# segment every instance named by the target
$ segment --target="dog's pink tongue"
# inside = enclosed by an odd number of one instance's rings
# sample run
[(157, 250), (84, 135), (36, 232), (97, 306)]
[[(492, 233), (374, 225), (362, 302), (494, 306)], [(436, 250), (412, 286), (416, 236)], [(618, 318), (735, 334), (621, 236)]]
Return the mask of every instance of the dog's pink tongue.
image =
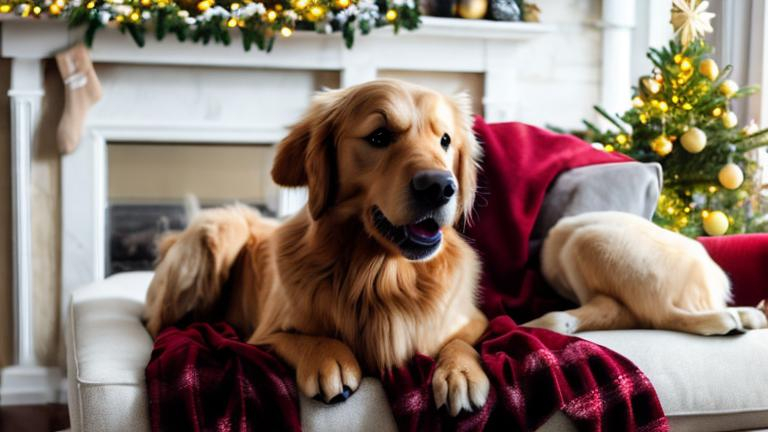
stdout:
[(436, 236), (440, 232), (440, 228), (434, 223), (430, 223), (420, 222), (422, 223), (408, 225), (408, 230), (413, 234), (420, 237), (427, 238), (432, 238)]

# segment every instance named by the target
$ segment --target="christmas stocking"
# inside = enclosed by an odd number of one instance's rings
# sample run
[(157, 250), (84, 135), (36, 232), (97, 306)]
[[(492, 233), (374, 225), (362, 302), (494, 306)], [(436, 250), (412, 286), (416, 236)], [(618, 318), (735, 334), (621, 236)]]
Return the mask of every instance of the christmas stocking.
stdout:
[(80, 140), (87, 112), (102, 96), (101, 87), (86, 48), (83, 44), (79, 44), (56, 55), (56, 62), (65, 86), (65, 105), (62, 117), (58, 125), (57, 138), (60, 151), (64, 155), (75, 150)]

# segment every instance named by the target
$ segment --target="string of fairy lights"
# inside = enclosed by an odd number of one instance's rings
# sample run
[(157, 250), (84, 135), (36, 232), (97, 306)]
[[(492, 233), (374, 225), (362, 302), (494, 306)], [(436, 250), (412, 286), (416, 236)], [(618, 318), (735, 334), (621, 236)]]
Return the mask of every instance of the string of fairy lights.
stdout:
[(415, 29), (419, 24), (418, 0), (193, 0), (18, 0), (0, 1), (0, 14), (13, 14), (22, 19), (46, 18), (67, 20), (72, 26), (86, 26), (85, 40), (90, 46), (97, 30), (106, 27), (115, 27), (132, 36), (138, 45), (143, 46), (147, 32), (153, 32), (158, 39), (162, 39), (168, 34), (174, 34), (178, 39), (229, 44), (232, 39), (232, 32), (240, 31), (246, 51), (253, 45), (269, 51), (276, 36), (290, 37), (296, 30), (311, 30), (326, 34), (341, 31), (348, 46), (352, 46), (356, 32), (366, 34), (376, 27), (392, 25), (396, 33), (400, 28)]

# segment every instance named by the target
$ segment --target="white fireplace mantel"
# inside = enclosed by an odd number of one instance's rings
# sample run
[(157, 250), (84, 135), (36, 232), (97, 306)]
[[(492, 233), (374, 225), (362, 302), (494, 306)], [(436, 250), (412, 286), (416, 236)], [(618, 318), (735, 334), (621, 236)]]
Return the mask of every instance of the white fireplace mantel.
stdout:
[[(341, 86), (347, 86), (375, 79), (379, 70), (482, 73), (484, 78), (483, 106), (486, 118), (492, 121), (511, 120), (520, 101), (516, 97), (516, 44), (555, 31), (555, 26), (542, 24), (490, 22), (424, 17), (421, 28), (415, 32), (403, 31), (393, 36), (391, 28), (377, 29), (367, 36), (357, 36), (352, 50), (347, 49), (339, 35), (321, 35), (309, 32), (298, 32), (289, 38), (279, 38), (270, 54), (255, 50), (245, 53), (237, 36), (229, 46), (180, 43), (171, 34), (161, 43), (148, 36), (145, 48), (138, 48), (130, 37), (112, 29), (100, 30), (91, 51), (92, 62), (118, 68), (122, 66), (172, 66), (188, 68), (252, 68), (256, 70), (339, 71)], [(3, 19), (0, 50), (3, 57), (12, 59), (11, 73), (13, 198), (15, 327), (16, 365), (3, 370), (0, 386), (0, 404), (43, 403), (56, 399), (56, 379), (60, 371), (39, 366), (34, 352), (33, 311), (30, 294), (33, 281), (29, 184), (30, 180), (30, 149), (36, 138), (43, 91), (42, 61), (81, 39), (82, 30), (71, 30), (62, 22)], [(62, 299), (66, 304), (73, 289), (103, 278), (106, 243), (106, 143), (110, 141), (152, 142), (211, 142), (235, 144), (273, 143), (282, 137), (293, 118), (267, 125), (243, 121), (236, 124), (220, 121), (171, 121), (150, 116), (126, 119), (96, 113), (102, 108), (97, 104), (92, 110), (78, 149), (61, 161)], [(286, 214), (296, 210), (304, 198), (301, 194), (283, 191), (274, 205), (279, 214)], [(271, 84), (255, 82), (254, 86)], [(62, 304), (62, 317), (67, 310)]]

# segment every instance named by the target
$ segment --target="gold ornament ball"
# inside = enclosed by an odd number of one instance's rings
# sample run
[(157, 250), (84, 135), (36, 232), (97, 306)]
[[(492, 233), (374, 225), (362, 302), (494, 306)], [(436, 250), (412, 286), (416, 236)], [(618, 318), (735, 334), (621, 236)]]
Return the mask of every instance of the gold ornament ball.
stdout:
[(722, 122), (725, 128), (729, 129), (735, 127), (738, 123), (738, 118), (734, 112), (728, 111), (722, 115)]
[(704, 230), (708, 235), (713, 236), (718, 236), (722, 235), (726, 233), (729, 227), (729, 223), (728, 218), (723, 212), (719, 211), (715, 211), (709, 213), (707, 217), (703, 218), (703, 226)]
[(661, 89), (661, 84), (657, 81), (649, 77), (641, 77), (641, 83), (643, 91), (647, 94), (652, 94), (650, 95), (657, 94)]
[(705, 147), (707, 143), (707, 136), (700, 128), (692, 127), (680, 137), (680, 142), (683, 148), (690, 153), (698, 153), (702, 151)]
[(711, 81), (715, 81), (719, 75), (719, 68), (716, 62), (712, 59), (706, 59), (702, 60), (699, 66), (699, 72), (706, 77)]
[(488, 0), (460, 0), (458, 4), (458, 15), (466, 19), (479, 19), (483, 18), (486, 14), (488, 6)]
[(660, 156), (664, 157), (672, 151), (673, 147), (672, 143), (665, 135), (661, 135), (652, 141), (651, 145), (651, 149)]
[(720, 93), (729, 98), (733, 96), (739, 89), (739, 85), (734, 81), (729, 79), (724, 81), (719, 88)]
[(744, 180), (744, 175), (742, 170), (737, 164), (733, 163), (729, 163), (722, 167), (718, 174), (718, 178), (720, 182), (726, 189), (733, 190), (738, 189), (742, 184)]

